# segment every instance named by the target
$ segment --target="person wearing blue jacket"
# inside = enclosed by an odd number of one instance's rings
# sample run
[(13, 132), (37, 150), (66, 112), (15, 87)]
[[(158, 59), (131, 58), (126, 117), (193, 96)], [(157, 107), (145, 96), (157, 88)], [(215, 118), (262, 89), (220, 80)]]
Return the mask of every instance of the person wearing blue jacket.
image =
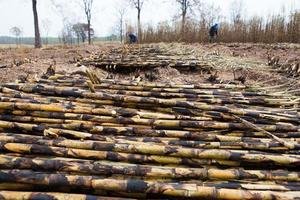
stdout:
[(128, 33), (130, 34), (127, 36), (129, 36), (129, 40), (130, 44), (134, 44), (138, 42), (137, 36), (132, 33)]
[(209, 42), (214, 42), (217, 38), (218, 34), (219, 26), (218, 24), (214, 24), (214, 25), (210, 27), (209, 34)]

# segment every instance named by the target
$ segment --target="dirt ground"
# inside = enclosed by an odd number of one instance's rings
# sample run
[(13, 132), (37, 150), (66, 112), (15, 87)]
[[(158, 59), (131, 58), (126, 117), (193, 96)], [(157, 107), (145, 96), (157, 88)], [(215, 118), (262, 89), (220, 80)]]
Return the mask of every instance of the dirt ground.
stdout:
[[(177, 48), (189, 49), (197, 58), (211, 62), (215, 70), (212, 74), (205, 74), (198, 72), (180, 72), (177, 70), (169, 67), (161, 68), (155, 68), (154, 71), (157, 75), (157, 82), (196, 83), (206, 82), (215, 75), (220, 82), (233, 82), (240, 78), (245, 79), (245, 84), (255, 84), (263, 81), (270, 85), (283, 83), (290, 79), (284, 74), (277, 72), (267, 65), (267, 55), (278, 56), (282, 62), (300, 57), (300, 45), (292, 44), (274, 44), (270, 45), (262, 44), (171, 44)], [(104, 43), (90, 46), (85, 45), (77, 46), (50, 46), (39, 49), (35, 49), (27, 47), (11, 48), (0, 48), (0, 82), (13, 82), (17, 79), (31, 77), (40, 77), (50, 65), (55, 66), (56, 70), (63, 73), (75, 72), (83, 68), (76, 66), (76, 59), (80, 56), (86, 57), (95, 52), (107, 51), (111, 48), (121, 46), (120, 44), (114, 43)], [(97, 69), (103, 78), (129, 79), (133, 79), (139, 76), (145, 79), (144, 72), (137, 72), (126, 74), (117, 74), (112, 72), (108, 72)]]

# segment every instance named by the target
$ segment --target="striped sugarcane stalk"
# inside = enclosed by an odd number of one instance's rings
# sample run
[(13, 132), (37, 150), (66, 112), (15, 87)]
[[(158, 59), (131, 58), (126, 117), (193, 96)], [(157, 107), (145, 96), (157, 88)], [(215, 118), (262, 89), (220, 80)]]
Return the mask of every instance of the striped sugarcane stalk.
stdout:
[[(87, 107), (88, 105), (97, 103), (99, 105), (108, 104), (106, 105), (111, 105), (131, 107), (135, 108), (138, 107), (150, 109), (153, 109), (153, 105), (151, 108), (150, 104), (146, 107), (145, 107), (146, 105), (145, 103), (141, 104), (135, 103), (136, 104), (122, 103), (116, 102), (108, 100), (97, 100), (79, 99), (75, 99), (76, 101), (83, 102), (78, 105), (81, 105)], [(275, 119), (273, 116), (273, 120), (280, 120), (280, 119), (279, 115), (282, 119), (286, 121), (291, 120), (293, 120), (293, 122), (297, 122), (298, 118), (293, 119), (297, 113), (293, 112), (292, 114), (288, 115), (286, 113), (282, 114), (280, 113), (281, 111), (280, 110), (276, 110), (272, 111), (267, 110), (263, 111), (263, 110), (259, 112), (266, 115), (265, 116), (269, 118), (271, 117), (267, 115), (276, 115)], [(190, 111), (186, 113), (191, 113), (196, 114), (203, 113), (203, 109), (200, 112)], [(24, 97), (24, 95), (18, 93), (17, 96), (22, 96), (23, 99)], [(166, 109), (158, 108), (158, 110), (163, 110), (165, 113), (166, 111)], [(61, 102), (65, 104), (70, 104), (70, 102)], [(211, 116), (215, 116), (217, 115), (211, 114), (209, 115)], [(84, 104), (82, 104), (84, 102), (89, 104), (82, 105)], [(57, 100), (51, 99), (51, 101), (55, 101)], [(283, 111), (286, 112), (286, 110)], [(170, 112), (171, 111), (169, 111), (166, 112)], [(286, 117), (284, 118), (281, 117)]]
[[(150, 120), (146, 120), (134, 118), (128, 118), (118, 117), (118, 121), (122, 122), (126, 124), (130, 123), (144, 125), (148, 125), (160, 127), (170, 127), (168, 126), (183, 128), (187, 127), (192, 128), (199, 128), (226, 129), (236, 129), (241, 130), (249, 128), (242, 123), (214, 122), (216, 121), (201, 121), (173, 120)], [(78, 108), (74, 107), (73, 109), (66, 108), (61, 106), (51, 105), (36, 104), (8, 102), (0, 102), (0, 109), (5, 110), (11, 110), (15, 109), (37, 111), (60, 112), (64, 113), (65, 112), (88, 114), (109, 115), (114, 116), (118, 113), (114, 110), (100, 108), (92, 109), (80, 107)], [(268, 131), (296, 131), (300, 130), (298, 126), (293, 125), (289, 123), (280, 123), (273, 125), (258, 125), (259, 127)]]
[[(190, 108), (195, 108), (204, 110), (209, 111), (215, 111), (227, 113), (244, 116), (250, 116), (260, 118), (266, 118), (266, 116), (260, 113), (253, 110), (240, 109), (236, 108), (234, 109), (223, 106), (208, 105), (208, 104), (194, 102), (178, 101), (171, 100), (165, 99), (139, 97), (132, 96), (116, 95), (104, 93), (100, 92), (94, 93), (85, 92), (81, 90), (73, 90), (69, 88), (55, 87), (46, 86), (32, 85), (26, 85), (26, 90), (24, 88), (17, 86), (13, 86), (25, 91), (27, 91), (47, 94), (54, 93), (58, 95), (67, 95), (73, 97), (92, 98), (104, 100), (113, 100), (122, 102), (137, 103), (141, 102), (146, 103), (165, 106), (170, 106)], [(278, 116), (269, 115), (266, 119), (278, 119)], [(61, 108), (57, 110), (63, 110)], [(17, 88), (12, 88), (15, 89)]]
[(60, 200), (87, 200), (91, 199), (98, 200), (131, 200), (128, 198), (124, 198), (104, 197), (91, 195), (77, 194), (66, 193), (50, 192), (31, 192), (11, 191), (0, 191), (0, 197), (4, 200), (8, 200), (12, 199), (17, 200), (30, 200), (34, 199), (53, 200), (53, 199)]
[(102, 142), (101, 146), (92, 147), (96, 150), (91, 150), (49, 146), (32, 144), (12, 143), (8, 143), (0, 142), (0, 150), (5, 151), (19, 153), (37, 153), (46, 155), (61, 156), (89, 159), (101, 159), (118, 160), (138, 162), (162, 162), (184, 163), (186, 158), (190, 158), (187, 163), (193, 158), (198, 159), (213, 159), (217, 160), (240, 161), (247, 163), (267, 162), (281, 166), (299, 166), (300, 157), (296, 155), (282, 154), (274, 154), (262, 152), (254, 152), (243, 150), (229, 150), (207, 149), (196, 149), (179, 147), (169, 146), (139, 144), (118, 144), (106, 142)]
[(1, 150), (14, 153), (37, 154), (51, 156), (59, 156), (73, 158), (78, 158), (96, 160), (124, 161), (128, 162), (137, 163), (147, 163), (170, 164), (176, 164), (192, 166), (198, 166), (209, 165), (214, 163), (214, 165), (237, 166), (239, 165), (239, 161), (224, 160), (208, 159), (194, 159), (175, 157), (171, 156), (149, 155), (135, 154), (114, 152), (110, 151), (100, 151), (79, 149), (75, 149), (59, 147), (54, 147), (31, 144), (11, 143), (1, 143)]
[(161, 183), (130, 179), (128, 180), (105, 179), (89, 176), (70, 175), (60, 174), (48, 174), (39, 172), (14, 170), (9, 171), (1, 170), (0, 172), (2, 181), (46, 185), (50, 187), (54, 187), (66, 185), (112, 191), (139, 193), (159, 194), (171, 197), (203, 198), (218, 199), (253, 199), (258, 198), (264, 200), (264, 199), (268, 200), (273, 198), (282, 199), (297, 199), (300, 195), (298, 191), (294, 192), (280, 192), (268, 191), (252, 190), (230, 189), (226, 189), (213, 187), (199, 186), (195, 184)]
[[(191, 141), (174, 140), (170, 138), (137, 138), (123, 137), (103, 136), (93, 137), (93, 134), (86, 133), (82, 132), (65, 131), (63, 135), (59, 130), (50, 129), (46, 130), (44, 135), (57, 137), (61, 136), (65, 137), (83, 139), (87, 140), (90, 139), (95, 139), (99, 141), (82, 141), (65, 139), (51, 140), (46, 140), (49, 138), (43, 138), (38, 136), (26, 135), (11, 135), (0, 133), (0, 141), (3, 142), (21, 143), (32, 144), (36, 144), (54, 146), (60, 146), (63, 144), (71, 144), (74, 146), (62, 146), (65, 147), (75, 148), (81, 146), (86, 149), (92, 149), (93, 146), (99, 145), (103, 144), (98, 140), (105, 142), (111, 142), (138, 145), (145, 143), (147, 145), (179, 146), (192, 148), (207, 149), (236, 149), (245, 150), (249, 149), (253, 150), (268, 151), (282, 153), (289, 153), (290, 148), (282, 147), (281, 143), (271, 142), (213, 142)], [(298, 143), (294, 145), (294, 150), (299, 150), (300, 148)], [(71, 134), (66, 134), (69, 132)], [(34, 141), (32, 140), (34, 137)]]
[(122, 163), (103, 161), (92, 162), (84, 161), (80, 163), (76, 160), (72, 161), (57, 159), (51, 159), (33, 158), (33, 159), (21, 157), (15, 157), (3, 155), (0, 155), (0, 167), (3, 169), (32, 169), (33, 167), (37, 170), (44, 170), (68, 172), (86, 173), (92, 175), (104, 175), (117, 174), (135, 176), (150, 177), (179, 178), (190, 178), (204, 180), (216, 180), (214, 179), (223, 180), (241, 180), (245, 179), (258, 180), (292, 181), (299, 181), (300, 174), (297, 172), (293, 172), (280, 170), (276, 171), (260, 170), (229, 169), (225, 170), (210, 168), (191, 168), (169, 167), (142, 165)]

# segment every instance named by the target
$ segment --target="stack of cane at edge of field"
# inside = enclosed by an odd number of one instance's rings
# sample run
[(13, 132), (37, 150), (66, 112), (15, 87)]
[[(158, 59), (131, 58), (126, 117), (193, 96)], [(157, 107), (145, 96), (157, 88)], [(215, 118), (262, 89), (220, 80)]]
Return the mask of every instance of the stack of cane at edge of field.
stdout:
[(198, 58), (193, 55), (192, 50), (185, 50), (168, 45), (164, 47), (160, 46), (152, 45), (147, 45), (139, 46), (131, 45), (123, 48), (113, 48), (109, 51), (98, 52), (90, 55), (89, 57), (83, 58), (82, 57), (77, 59), (78, 66), (84, 65), (87, 66), (93, 66), (101, 68), (105, 70), (113, 71), (118, 72), (125, 72), (137, 70), (141, 70), (152, 69), (158, 67), (167, 67), (167, 66), (175, 68), (181, 71), (193, 69), (205, 72), (212, 72), (212, 65), (208, 62)]
[(299, 174), (300, 160), (299, 150), (300, 132), (299, 98), (290, 96), (267, 94), (244, 86), (234, 85), (210, 84), (188, 85), (151, 83), (112, 80), (106, 79), (102, 80), (93, 72), (87, 72), (88, 77), (55, 74), (47, 79), (41, 79), (35, 82), (0, 84), (0, 146), (1, 150), (0, 161), (0, 198), (5, 199), (102, 199), (111, 197), (134, 198), (164, 198), (249, 199), (297, 199), (300, 195), (300, 178)]

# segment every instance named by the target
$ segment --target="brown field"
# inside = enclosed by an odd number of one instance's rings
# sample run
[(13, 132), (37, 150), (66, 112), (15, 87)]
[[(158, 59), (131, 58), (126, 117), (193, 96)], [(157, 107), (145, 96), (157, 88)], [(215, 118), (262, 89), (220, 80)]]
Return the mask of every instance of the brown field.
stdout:
[[(279, 62), (284, 63), (290, 60), (299, 58), (300, 52), (300, 45), (290, 44), (264, 45), (266, 44), (233, 44), (195, 44), (191, 45), (187, 44), (174, 44), (170, 45), (162, 44), (158, 44), (158, 46), (166, 46), (176, 51), (185, 50), (192, 53), (195, 57), (212, 65), (214, 70), (210, 73), (201, 73), (198, 71), (182, 71), (169, 67), (164, 68), (160, 67), (154, 69), (156, 83), (157, 82), (196, 83), (207, 82), (212, 75), (215, 75), (219, 82), (233, 82), (240, 77), (244, 77), (246, 84), (253, 84), (271, 79), (276, 81), (267, 82), (267, 85), (284, 82), (291, 78), (284, 73), (279, 73), (272, 67), (267, 65), (268, 52), (271, 57), (276, 56), (280, 58)], [(117, 43), (106, 43), (89, 46), (85, 45), (77, 46), (51, 46), (40, 49), (35, 49), (25, 46), (16, 48), (7, 46), (0, 48), (0, 63), (1, 71), (0, 82), (13, 82), (17, 79), (35, 77), (40, 77), (50, 65), (54, 65), (57, 71), (66, 72), (74, 72), (82, 69), (77, 67), (75, 59), (79, 57), (86, 57), (94, 53), (105, 52), (112, 48), (119, 47), (123, 47)], [(103, 78), (109, 77), (117, 79), (133, 79), (140, 76), (144, 81), (148, 81), (144, 75), (144, 71), (137, 71), (119, 74), (98, 69)]]

